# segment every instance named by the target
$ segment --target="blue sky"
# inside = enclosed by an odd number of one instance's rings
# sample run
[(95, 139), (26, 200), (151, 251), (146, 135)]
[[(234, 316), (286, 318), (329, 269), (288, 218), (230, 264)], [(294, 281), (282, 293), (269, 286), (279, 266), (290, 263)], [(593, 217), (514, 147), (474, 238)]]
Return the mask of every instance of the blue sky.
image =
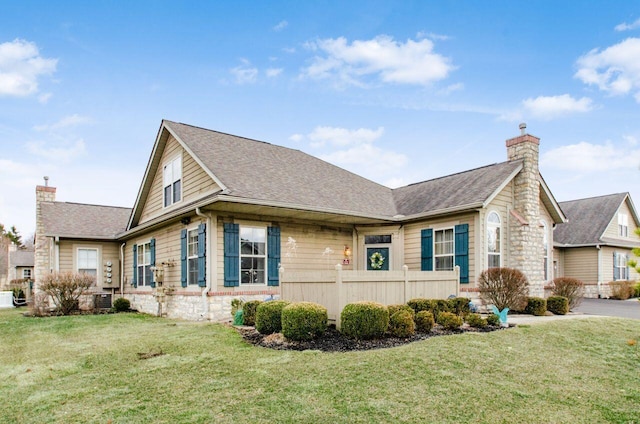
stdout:
[(132, 207), (162, 118), (301, 149), (380, 183), (395, 187), (506, 160), (505, 140), (519, 134), (518, 123), (527, 122), (528, 132), (541, 138), (541, 173), (559, 201), (627, 191), (640, 203), (640, 3), (633, 1), (595, 1), (573, 2), (541, 1), (292, 2), (116, 1), (0, 1), (0, 222), (27, 235), (35, 229), (35, 188), (46, 174), (58, 191), (56, 200)]

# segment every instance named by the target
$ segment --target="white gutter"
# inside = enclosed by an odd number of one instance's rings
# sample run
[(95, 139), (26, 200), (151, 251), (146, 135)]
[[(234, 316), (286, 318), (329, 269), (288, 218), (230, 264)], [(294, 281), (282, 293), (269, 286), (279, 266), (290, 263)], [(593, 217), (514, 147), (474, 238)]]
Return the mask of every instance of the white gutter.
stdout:
[(203, 305), (202, 306), (203, 310), (202, 315), (208, 320), (209, 306), (207, 295), (211, 288), (211, 245), (212, 233), (217, 230), (213, 228), (211, 224), (212, 220), (210, 215), (201, 212), (200, 207), (196, 207), (195, 211), (196, 215), (206, 219), (206, 223), (207, 233), (205, 233), (205, 287), (201, 293)]
[(127, 243), (125, 242), (121, 244), (119, 252), (120, 254), (120, 295), (123, 296), (124, 294), (124, 271), (125, 267), (124, 252), (124, 247)]
[(602, 297), (601, 296), (602, 274), (602, 250), (600, 245), (598, 244), (596, 247), (598, 253), (597, 266), (597, 290), (598, 298)]

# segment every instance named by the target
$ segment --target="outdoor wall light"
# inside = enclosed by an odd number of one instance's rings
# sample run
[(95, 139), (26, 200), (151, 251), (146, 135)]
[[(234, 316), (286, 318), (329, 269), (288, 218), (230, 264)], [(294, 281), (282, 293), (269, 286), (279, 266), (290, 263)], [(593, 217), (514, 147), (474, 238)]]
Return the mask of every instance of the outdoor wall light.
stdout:
[(351, 256), (352, 255), (351, 250), (349, 246), (345, 246), (343, 251), (344, 257), (343, 262), (342, 260), (343, 265), (349, 265)]

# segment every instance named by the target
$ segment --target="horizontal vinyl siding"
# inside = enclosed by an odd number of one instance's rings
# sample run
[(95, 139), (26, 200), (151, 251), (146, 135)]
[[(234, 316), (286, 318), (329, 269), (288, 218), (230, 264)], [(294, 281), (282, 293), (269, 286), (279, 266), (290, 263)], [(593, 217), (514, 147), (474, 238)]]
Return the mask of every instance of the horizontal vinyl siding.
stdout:
[[(584, 248), (576, 248), (566, 249), (564, 255), (564, 273), (565, 277), (571, 277), (583, 281), (584, 283), (595, 284), (598, 280), (598, 250), (594, 247), (586, 247)], [(603, 264), (605, 270), (606, 268), (605, 259), (603, 254)], [(608, 274), (604, 273), (603, 278), (607, 275)]]
[[(119, 259), (119, 248), (120, 244), (115, 242), (96, 242), (76, 240), (61, 240), (59, 244), (59, 270), (62, 272), (77, 272), (77, 251), (79, 248), (98, 249), (98, 265), (96, 282), (98, 287), (118, 287), (120, 282)], [(112, 283), (107, 285), (105, 282), (104, 268), (109, 260), (112, 264)]]
[(501, 238), (500, 242), (501, 250), (501, 266), (509, 266), (510, 262), (509, 251), (509, 242), (510, 238), (509, 227), (509, 221), (514, 218), (509, 215), (509, 211), (513, 208), (513, 181), (510, 181), (492, 201), (487, 207), (480, 212), (479, 219), (480, 228), (477, 231), (479, 252), (478, 257), (478, 264), (476, 280), (480, 273), (488, 267), (487, 238), (487, 217), (489, 213), (493, 211), (499, 214), (501, 222)]
[[(637, 227), (635, 222), (631, 211), (625, 201), (620, 207), (613, 217), (611, 221), (607, 227), (605, 231), (604, 236), (606, 238), (618, 239), (628, 241), (632, 240), (640, 245), (640, 237), (634, 233)], [(628, 217), (628, 232), (629, 236), (625, 238), (619, 235), (618, 218), (618, 213), (625, 213)]]
[[(630, 249), (618, 248), (606, 247), (602, 247), (602, 282), (609, 282), (614, 280), (613, 268), (614, 264), (613, 257), (614, 252), (621, 254), (626, 254), (628, 259), (636, 259)], [(629, 267), (629, 280), (638, 280), (638, 274), (633, 268)], [(617, 220), (616, 223), (617, 226)]]

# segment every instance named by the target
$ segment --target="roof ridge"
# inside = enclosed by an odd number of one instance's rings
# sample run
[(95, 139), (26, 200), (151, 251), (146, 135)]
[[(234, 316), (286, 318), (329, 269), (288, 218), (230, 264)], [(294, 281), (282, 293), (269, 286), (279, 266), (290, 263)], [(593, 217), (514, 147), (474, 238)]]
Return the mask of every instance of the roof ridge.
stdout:
[(131, 210), (133, 208), (122, 206), (115, 206), (107, 205), (93, 204), (77, 202), (57, 201), (53, 201), (55, 202), (50, 202), (48, 203), (55, 204), (66, 204), (75, 205), (90, 206), (101, 207), (114, 208), (127, 209)]
[(285, 146), (280, 146), (272, 143), (247, 137), (216, 130), (214, 130), (194, 125), (164, 119), (165, 122), (182, 125), (186, 126), (200, 130), (209, 132), (229, 136), (254, 142), (261, 143), (272, 146), (286, 148), (291, 150), (295, 150), (297, 149), (292, 149)]
[(619, 192), (621, 193), (616, 193), (601, 195), (588, 197), (577, 199), (563, 201), (557, 202), (560, 203), (566, 203), (584, 201), (588, 200), (592, 200), (602, 198), (618, 196), (623, 195), (629, 195), (629, 192)]

